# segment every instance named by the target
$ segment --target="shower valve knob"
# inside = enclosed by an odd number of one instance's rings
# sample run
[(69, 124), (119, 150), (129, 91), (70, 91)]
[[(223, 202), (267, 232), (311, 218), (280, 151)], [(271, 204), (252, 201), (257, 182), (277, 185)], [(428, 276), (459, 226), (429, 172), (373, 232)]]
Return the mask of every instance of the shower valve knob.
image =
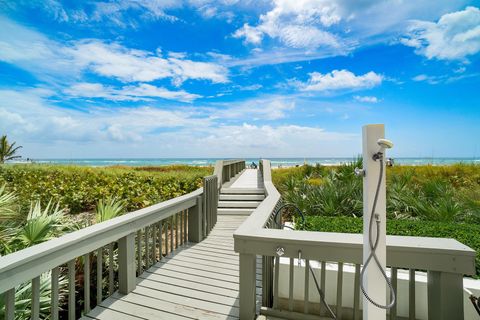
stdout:
[(285, 249), (282, 247), (278, 247), (277, 246), (276, 251), (277, 256), (281, 257), (282, 256), (285, 254)]
[(356, 176), (363, 177), (365, 176), (365, 170), (361, 168), (358, 168), (358, 167), (354, 169), (354, 172)]

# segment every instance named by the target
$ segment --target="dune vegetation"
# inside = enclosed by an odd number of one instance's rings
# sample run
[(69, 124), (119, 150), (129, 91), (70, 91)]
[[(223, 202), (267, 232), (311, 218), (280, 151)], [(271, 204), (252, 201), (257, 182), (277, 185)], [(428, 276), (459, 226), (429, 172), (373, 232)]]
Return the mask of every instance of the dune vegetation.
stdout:
[[(469, 164), (456, 164), (448, 166), (399, 166), (387, 168), (387, 234), (400, 235), (454, 238), (477, 251), (477, 276), (480, 275), (480, 166)], [(363, 230), (363, 221), (362, 180), (354, 175), (354, 168), (362, 166), (360, 159), (347, 164), (332, 167), (318, 166), (305, 166), (281, 169), (275, 169), (272, 174), (273, 182), (281, 193), (284, 202), (293, 204), (301, 209), (306, 215), (306, 228), (313, 231), (359, 233)]]
[(0, 247), (0, 254), (3, 255), (44, 241), (69, 231), (78, 229), (90, 224), (107, 220), (121, 214), (148, 206), (193, 191), (201, 186), (202, 177), (211, 173), (214, 169), (207, 167), (175, 166), (155, 167), (115, 167), (99, 168), (72, 166), (40, 165), (1, 165), (0, 170)]
[[(201, 186), (203, 177), (212, 173), (214, 168), (183, 166), (147, 167), (118, 167), (98, 168), (71, 166), (43, 165), (0, 165), (0, 255), (5, 255), (34, 245), (93, 224), (108, 220), (134, 210), (190, 192)], [(15, 299), (16, 319), (30, 319), (32, 290), (31, 283), (27, 282), (16, 288)], [(50, 307), (51, 283), (50, 273), (45, 273), (40, 278), (40, 312), (42, 318), (48, 318)], [(67, 292), (66, 269), (62, 267), (59, 281), (60, 307), (65, 305)], [(4, 300), (0, 294), (0, 319), (4, 318), (5, 307)], [(77, 301), (77, 310), (82, 310), (84, 301)], [(77, 259), (78, 271), (82, 268), (81, 259)], [(80, 279), (77, 283), (77, 290), (84, 290), (79, 284)], [(66, 318), (65, 310), (61, 309), (61, 316)], [(91, 298), (95, 301), (95, 291)], [(108, 283), (104, 283), (105, 290)]]
[[(389, 218), (451, 222), (463, 222), (476, 223), (480, 222), (480, 165), (457, 164), (449, 166), (399, 166), (387, 168), (387, 214)], [(281, 169), (275, 169), (272, 175), (273, 182), (281, 193), (285, 202), (294, 204), (309, 216), (337, 216), (362, 217), (362, 180), (354, 174), (354, 167), (362, 167), (360, 159), (344, 165), (331, 167), (321, 166), (305, 166)]]

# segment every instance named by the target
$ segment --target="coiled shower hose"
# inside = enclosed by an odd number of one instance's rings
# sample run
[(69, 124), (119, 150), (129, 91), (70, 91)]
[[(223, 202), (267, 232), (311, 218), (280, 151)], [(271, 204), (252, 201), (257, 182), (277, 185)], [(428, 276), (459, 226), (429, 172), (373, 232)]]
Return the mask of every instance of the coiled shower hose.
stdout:
[[(361, 282), (361, 290), (366, 299), (371, 303), (377, 307), (383, 309), (390, 309), (395, 305), (396, 301), (396, 297), (395, 292), (391, 283), (376, 254), (376, 250), (378, 246), (379, 235), (380, 229), (380, 221), (377, 214), (375, 212), (382, 180), (384, 168), (383, 163), (383, 154), (379, 155), (378, 154), (373, 158), (379, 160), (380, 168), (380, 172), (378, 182), (372, 207), (369, 224), (369, 239), (370, 253), (365, 262), (360, 274)], [(363, 280), (366, 269), (368, 265), (372, 260), (372, 258), (378, 267), (390, 290), (391, 300), (389, 304), (385, 305), (378, 303), (371, 298), (366, 291)], [(374, 217), (376, 224), (376, 234), (375, 241), (372, 242), (372, 233)]]

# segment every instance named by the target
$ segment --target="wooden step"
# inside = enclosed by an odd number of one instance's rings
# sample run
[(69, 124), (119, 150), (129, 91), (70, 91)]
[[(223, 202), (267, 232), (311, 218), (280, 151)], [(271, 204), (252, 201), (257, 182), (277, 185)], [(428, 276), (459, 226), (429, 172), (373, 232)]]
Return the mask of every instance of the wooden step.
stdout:
[(257, 194), (264, 195), (265, 192), (263, 188), (222, 188), (221, 190), (221, 194)]
[(218, 215), (249, 215), (255, 210), (252, 208), (245, 209), (243, 208), (219, 208), (217, 212)]
[(221, 194), (219, 198), (220, 201), (226, 200), (241, 201), (262, 201), (265, 197), (264, 195), (260, 194)]
[(261, 201), (219, 201), (218, 206), (218, 208), (257, 208)]

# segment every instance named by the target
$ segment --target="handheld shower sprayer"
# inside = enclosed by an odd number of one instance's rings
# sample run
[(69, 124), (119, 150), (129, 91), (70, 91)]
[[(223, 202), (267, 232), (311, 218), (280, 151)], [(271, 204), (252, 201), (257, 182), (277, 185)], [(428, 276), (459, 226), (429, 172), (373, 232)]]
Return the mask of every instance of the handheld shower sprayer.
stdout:
[[(360, 285), (362, 293), (368, 301), (377, 307), (383, 309), (390, 309), (396, 304), (396, 295), (392, 285), (376, 253), (379, 241), (380, 226), (381, 222), (380, 215), (376, 213), (376, 208), (380, 191), (380, 188), (383, 180), (384, 168), (384, 162), (385, 158), (384, 156), (385, 150), (393, 147), (393, 143), (389, 140), (385, 139), (378, 139), (377, 143), (381, 149), (372, 156), (373, 161), (379, 161), (380, 168), (378, 182), (371, 211), (369, 223), (368, 236), (370, 251), (370, 253), (365, 262), (360, 275), (361, 285)], [(368, 265), (373, 259), (390, 289), (390, 301), (388, 304), (384, 305), (377, 302), (372, 299), (367, 292), (364, 286), (364, 274)], [(376, 226), (375, 239), (372, 239), (373, 224), (375, 223)], [(365, 172), (362, 168), (363, 176), (365, 176)]]
[(389, 141), (391, 140), (383, 139), (378, 139), (377, 142), (380, 148), (378, 152), (373, 155), (373, 160), (376, 161), (384, 157), (384, 155), (385, 149), (389, 149), (393, 147), (393, 142)]

